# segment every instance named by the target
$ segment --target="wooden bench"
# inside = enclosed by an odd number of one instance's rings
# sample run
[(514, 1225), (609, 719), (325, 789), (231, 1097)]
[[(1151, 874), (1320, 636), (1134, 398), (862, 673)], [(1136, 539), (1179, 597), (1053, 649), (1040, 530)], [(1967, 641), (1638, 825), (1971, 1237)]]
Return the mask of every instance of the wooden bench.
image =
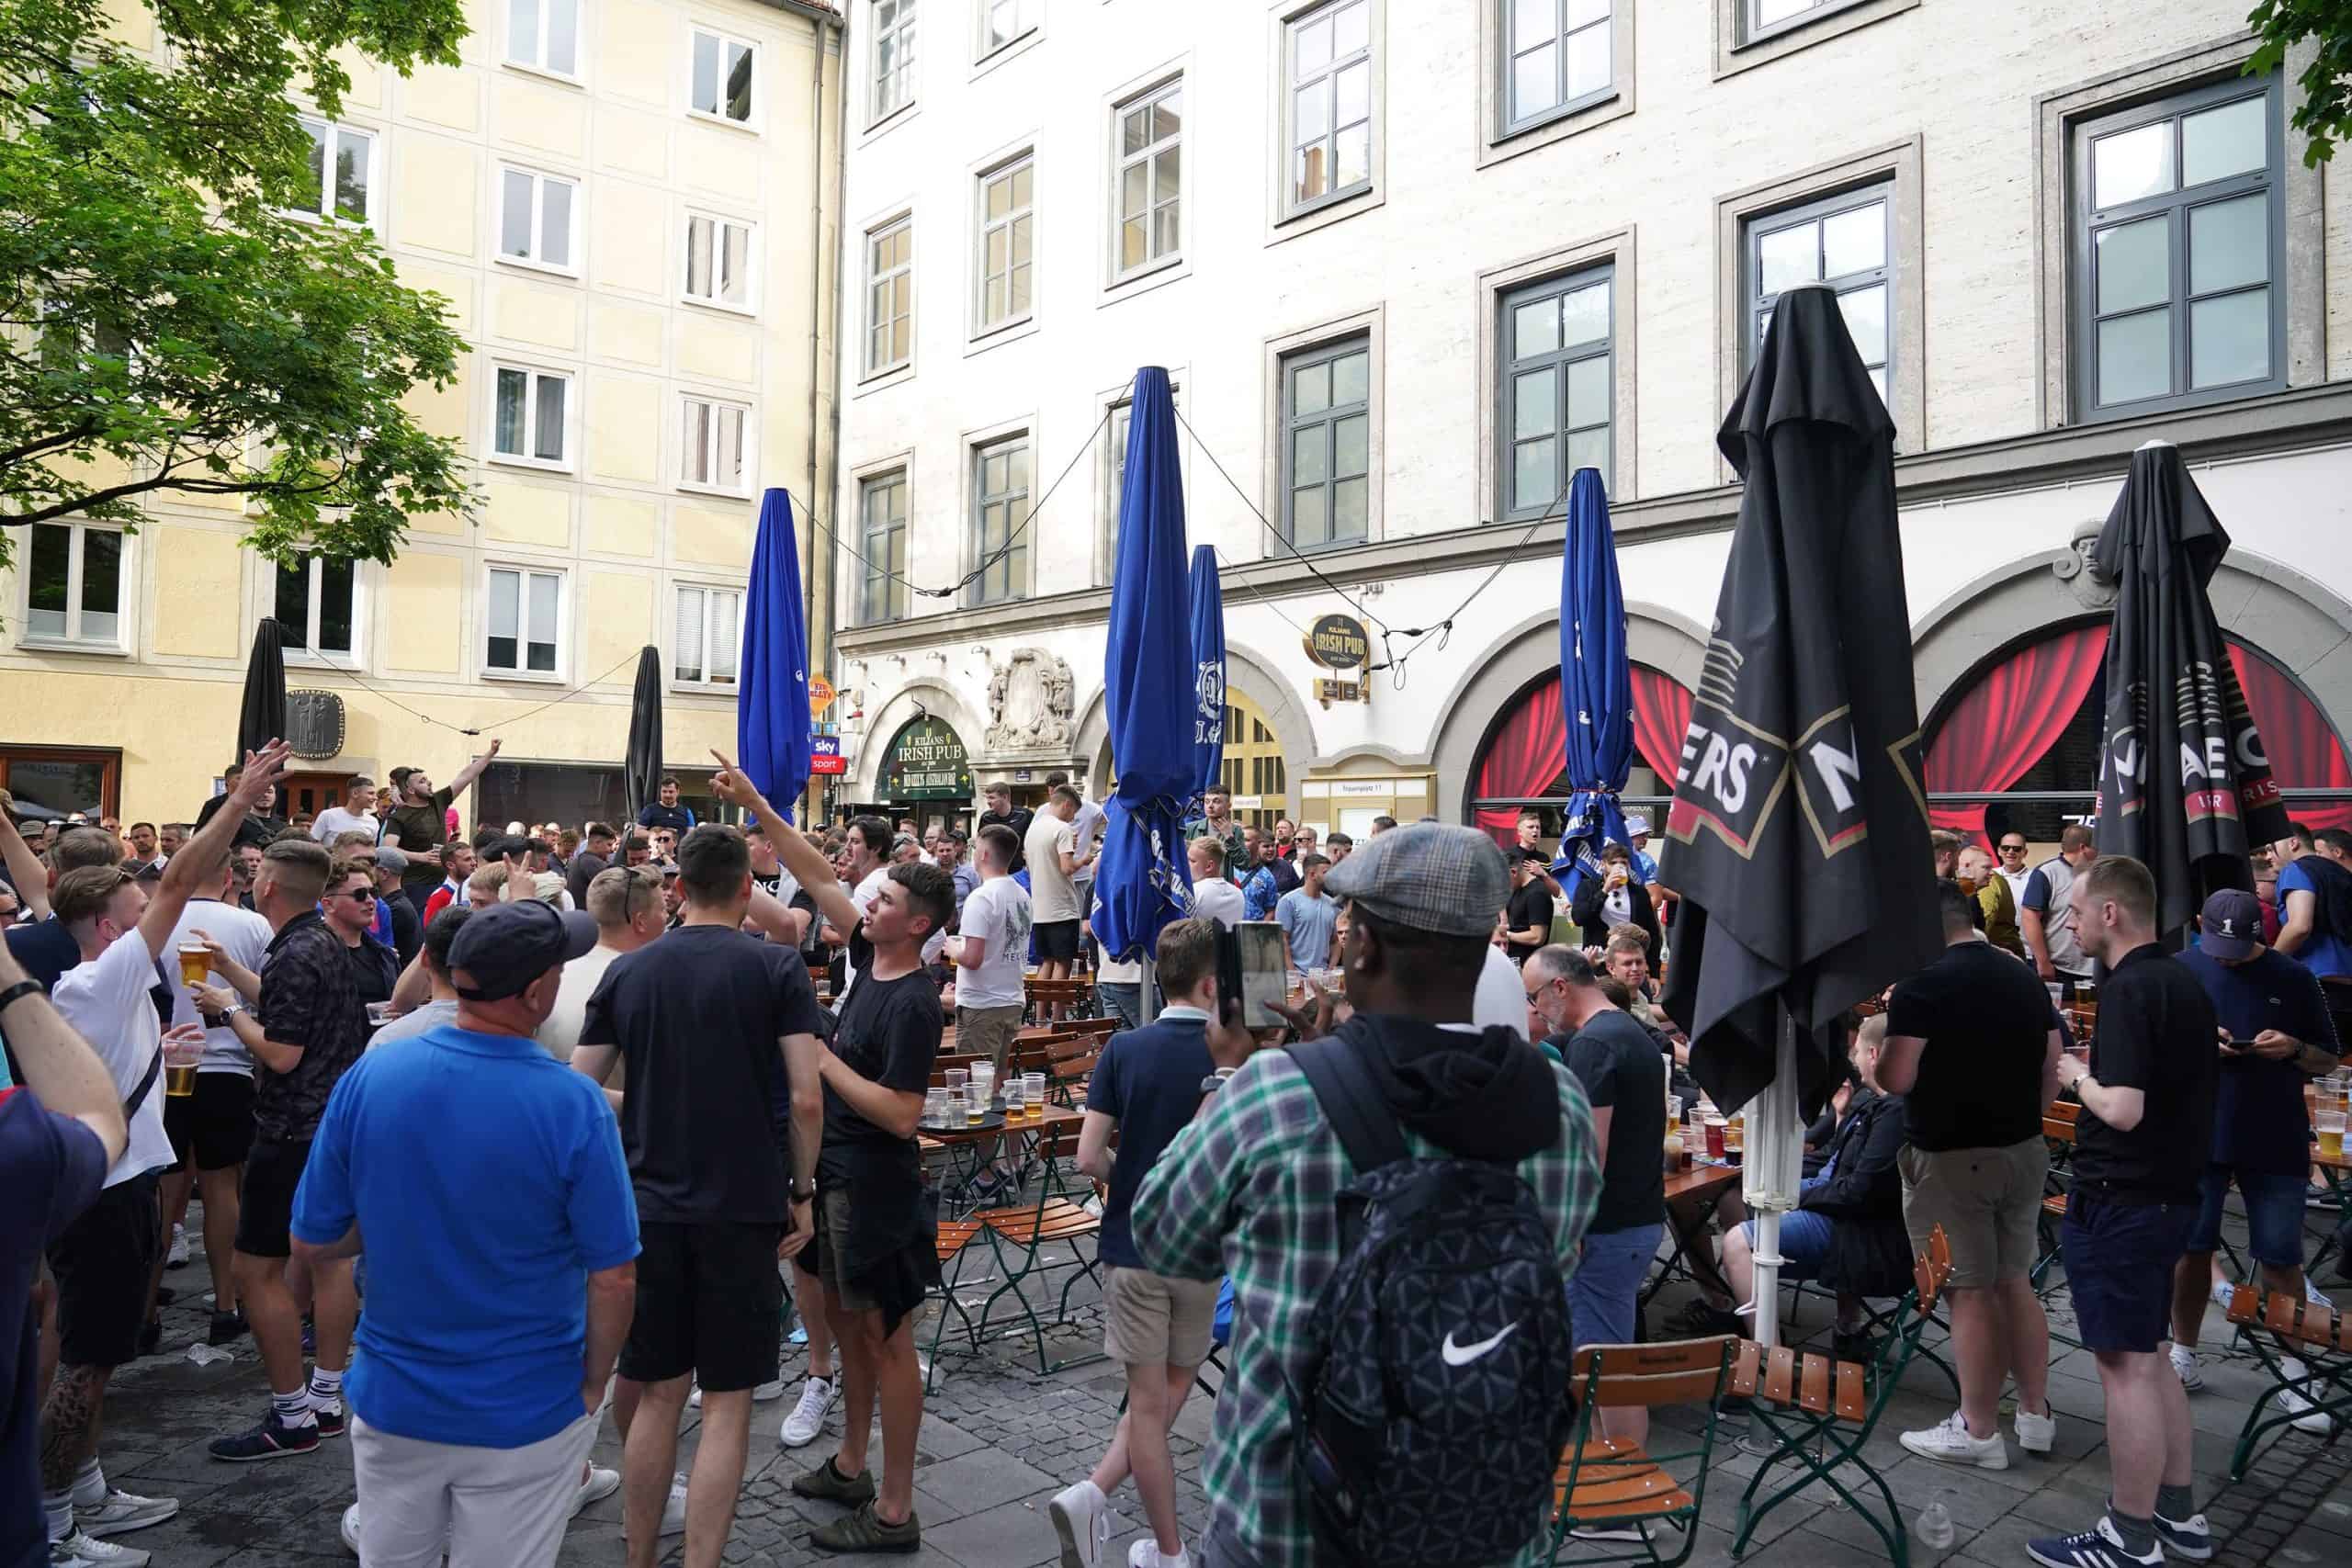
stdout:
[[(2234, 1288), (2226, 1313), (2227, 1321), (2237, 1327), (2268, 1378), (2270, 1388), (2256, 1401), (2241, 1431), (2229, 1471), (2232, 1481), (2242, 1481), (2259, 1438), (2311, 1412), (2288, 1413), (2272, 1394), (2291, 1391), (2341, 1426), (2352, 1419), (2352, 1314), (2287, 1293), (2264, 1292), (2243, 1282)], [(2284, 1362), (2290, 1355), (2301, 1360), (2304, 1370), (2300, 1376), (2289, 1376)]]

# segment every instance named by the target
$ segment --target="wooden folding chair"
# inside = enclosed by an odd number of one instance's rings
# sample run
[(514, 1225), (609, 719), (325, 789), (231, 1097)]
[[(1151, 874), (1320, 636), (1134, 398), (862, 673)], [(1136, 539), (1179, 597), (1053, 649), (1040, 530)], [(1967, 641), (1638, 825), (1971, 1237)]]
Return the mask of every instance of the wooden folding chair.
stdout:
[[(1555, 1478), (1554, 1561), (1577, 1529), (1636, 1527), (1641, 1540), (1595, 1553), (1577, 1551), (1574, 1562), (1631, 1562), (1674, 1568), (1691, 1554), (1718, 1424), (1718, 1407), (1739, 1341), (1730, 1336), (1665, 1343), (1587, 1347), (1577, 1351), (1572, 1390), (1580, 1404), (1574, 1434)], [(1693, 1404), (1705, 1407), (1705, 1425), (1695, 1444), (1657, 1451), (1624, 1439), (1595, 1435), (1596, 1411)], [(1665, 1524), (1679, 1535), (1679, 1550), (1662, 1554), (1648, 1526)], [(1653, 1425), (1653, 1440), (1671, 1429)]]
[[(977, 1213), (970, 1217), (983, 1228), (1000, 1268), (1002, 1281), (983, 1303), (973, 1335), (975, 1345), (988, 1337), (989, 1320), (1002, 1299), (1010, 1294), (1035, 1341), (1041, 1375), (1102, 1357), (1100, 1351), (1049, 1365), (1044, 1340), (1046, 1327), (1069, 1322), (1069, 1295), (1081, 1277), (1102, 1285), (1096, 1260), (1078, 1244), (1100, 1235), (1101, 1217), (1055, 1191), (1053, 1181), (1040, 1181), (1035, 1201)], [(1069, 1274), (1061, 1290), (1055, 1315), (1048, 1324), (1030, 1303), (1023, 1286), (1034, 1279), (1050, 1286), (1050, 1274), (1066, 1271)], [(1051, 1170), (1064, 1134), (1046, 1130), (1038, 1136), (1039, 1152)], [(1050, 1261), (1044, 1256), (1047, 1247), (1067, 1244), (1071, 1257), (1066, 1261)]]
[[(2232, 1482), (2242, 1481), (2259, 1438), (2311, 1412), (2289, 1413), (2272, 1394), (2291, 1391), (2342, 1426), (2352, 1421), (2352, 1313), (2338, 1313), (2330, 1305), (2241, 1283), (2234, 1288), (2226, 1314), (2265, 1371), (2270, 1388), (2254, 1402), (2235, 1446), (2229, 1472)], [(2302, 1360), (2302, 1375), (2290, 1377), (2283, 1363), (2290, 1354)]]
[(980, 1340), (977, 1326), (956, 1297), (956, 1287), (962, 1271), (964, 1257), (973, 1242), (981, 1236), (984, 1227), (978, 1218), (940, 1220), (935, 1243), (942, 1279), (932, 1293), (939, 1303), (925, 1378), (926, 1393), (931, 1389), (937, 1373), (940, 1347), (951, 1312), (961, 1323), (966, 1337), (976, 1350)]

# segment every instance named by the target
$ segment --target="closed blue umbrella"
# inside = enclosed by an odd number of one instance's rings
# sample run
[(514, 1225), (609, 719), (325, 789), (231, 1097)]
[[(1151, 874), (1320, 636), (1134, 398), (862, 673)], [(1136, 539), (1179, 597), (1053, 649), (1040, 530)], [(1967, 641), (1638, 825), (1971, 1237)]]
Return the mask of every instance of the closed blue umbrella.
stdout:
[(738, 749), (744, 773), (789, 821), (810, 776), (810, 717), (808, 670), (808, 637), (797, 545), (787, 492), (773, 486), (763, 495), (744, 605), (738, 706)]
[(1631, 844), (1619, 798), (1627, 780), (1633, 757), (1632, 705), (1623, 604), (1604, 485), (1598, 470), (1587, 467), (1575, 472), (1568, 501), (1560, 597), (1561, 697), (1566, 716), (1565, 763), (1571, 791), (1554, 872), (1566, 874), (1566, 889), (1572, 898), (1585, 875), (1600, 874), (1599, 851), (1609, 841)]
[(1191, 612), (1191, 642), (1193, 673), (1193, 792), (1204, 793), (1220, 783), (1224, 747), (1225, 648), (1220, 578), (1214, 546), (1204, 545), (1193, 548), (1190, 577)]
[[(1151, 959), (1159, 931), (1192, 911), (1181, 836), (1183, 807), (1193, 789), (1196, 761), (1190, 715), (1196, 705), (1194, 663), (1186, 609), (1188, 592), (1182, 493), (1171, 394), (1166, 370), (1149, 366), (1138, 371), (1134, 387), (1104, 671), (1110, 745), (1117, 772), (1117, 785), (1106, 807), (1103, 847), (1095, 883), (1094, 935), (1107, 953), (1120, 960)], [(1148, 974), (1143, 994), (1148, 1014), (1152, 992)]]

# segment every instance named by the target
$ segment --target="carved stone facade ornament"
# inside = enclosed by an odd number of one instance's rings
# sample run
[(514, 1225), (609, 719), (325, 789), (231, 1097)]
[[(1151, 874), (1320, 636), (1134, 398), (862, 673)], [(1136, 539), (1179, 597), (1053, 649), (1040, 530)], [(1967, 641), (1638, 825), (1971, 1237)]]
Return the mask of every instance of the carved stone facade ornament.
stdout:
[(2113, 581), (2099, 574), (2095, 560), (2097, 542), (2105, 524), (2101, 521), (2086, 521), (2076, 525), (2070, 542), (2069, 553), (2052, 564), (2052, 570), (2085, 610), (2098, 613), (2111, 612), (2117, 597), (2117, 588)]
[(993, 664), (989, 687), (989, 724), (984, 739), (989, 753), (1066, 753), (1071, 742), (1074, 683), (1068, 663), (1051, 651), (1036, 648), (1015, 649), (1005, 662)]

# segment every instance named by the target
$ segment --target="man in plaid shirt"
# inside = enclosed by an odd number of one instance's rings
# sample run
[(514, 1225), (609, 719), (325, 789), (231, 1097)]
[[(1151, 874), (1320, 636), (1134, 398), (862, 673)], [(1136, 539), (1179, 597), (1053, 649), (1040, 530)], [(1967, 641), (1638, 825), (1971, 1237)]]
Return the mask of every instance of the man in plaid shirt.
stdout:
[[(1133, 1237), (1146, 1267), (1155, 1273), (1207, 1280), (1229, 1271), (1235, 1287), (1234, 1367), (1216, 1406), (1214, 1439), (1202, 1479), (1215, 1509), (1202, 1555), (1210, 1568), (1308, 1568), (1318, 1553), (1305, 1500), (1295, 1486), (1287, 1388), (1302, 1377), (1318, 1295), (1341, 1259), (1335, 1196), (1356, 1174), (1306, 1077), (1284, 1051), (1258, 1051), (1246, 1032), (1213, 1021), (1208, 1036), (1222, 1084), (1205, 1089), (1203, 1110), (1147, 1174), (1130, 1213)], [(1512, 1161), (1555, 1226), (1558, 1266), (1571, 1275), (1601, 1185), (1588, 1100), (1571, 1074), (1550, 1064), (1513, 1029), (1477, 1030), (1469, 1020), (1485, 948), (1510, 888), (1501, 852), (1476, 829), (1427, 822), (1381, 834), (1330, 872), (1325, 887), (1351, 907), (1341, 964), (1351, 1017), (1336, 1032), (1376, 1058), (1412, 1153)], [(1549, 1535), (1538, 1529), (1512, 1562), (1530, 1565), (1548, 1559)]]

